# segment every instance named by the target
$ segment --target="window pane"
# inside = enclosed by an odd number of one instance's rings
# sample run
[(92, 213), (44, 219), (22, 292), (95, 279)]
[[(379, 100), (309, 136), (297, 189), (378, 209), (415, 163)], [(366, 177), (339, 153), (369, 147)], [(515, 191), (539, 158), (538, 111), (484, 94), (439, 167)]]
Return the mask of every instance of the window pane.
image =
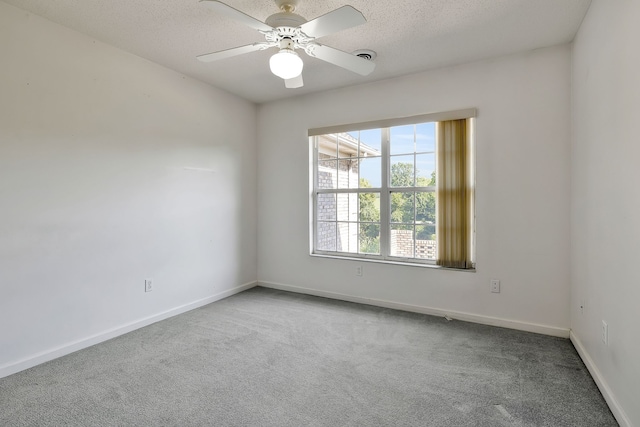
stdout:
[(416, 205), (416, 222), (426, 224), (435, 224), (436, 216), (436, 209), (435, 192), (417, 192), (415, 201)]
[(416, 125), (416, 152), (435, 152), (435, 125), (434, 121), (429, 123), (424, 123)]
[[(338, 221), (349, 221), (349, 196), (352, 194), (338, 194)], [(352, 206), (354, 210), (358, 209), (358, 206)]]
[(321, 135), (317, 136), (318, 152), (318, 160), (335, 159), (337, 156), (337, 147), (338, 147), (336, 134), (329, 134), (325, 135)]
[(351, 193), (353, 194), (349, 194), (349, 207), (350, 205), (349, 214), (349, 221), (357, 221), (358, 219), (358, 205), (359, 195), (356, 193)]
[(435, 240), (436, 227), (435, 224), (431, 224), (433, 225), (416, 225), (416, 235), (417, 239), (426, 240)]
[(426, 186), (435, 185), (435, 154), (420, 154), (416, 156), (416, 186)]
[(336, 194), (317, 194), (317, 216), (319, 221), (336, 221)]
[(360, 245), (360, 253), (375, 254), (380, 254), (380, 224), (360, 224), (360, 231), (359, 235)]
[(360, 215), (359, 220), (365, 222), (380, 222), (380, 193), (360, 193), (359, 198), (359, 211)]
[(317, 184), (319, 189), (333, 189), (337, 188), (337, 169), (338, 165), (336, 160), (324, 160), (318, 162), (318, 167), (317, 176), (318, 182)]
[(414, 184), (414, 155), (408, 156), (397, 156), (391, 157), (391, 187), (412, 187)]
[(338, 251), (344, 252), (357, 253), (358, 251), (358, 224), (356, 223), (340, 222), (342, 223), (338, 223)]
[(360, 159), (359, 169), (360, 171), (360, 188), (377, 188), (381, 187), (381, 157), (374, 157), (372, 158), (364, 158)]
[(343, 159), (338, 161), (338, 188), (344, 189), (351, 188), (358, 188), (358, 163), (357, 159)]
[(390, 218), (392, 223), (414, 223), (414, 193), (410, 193), (390, 192), (391, 214)]
[(369, 130), (364, 130), (359, 132), (360, 146), (360, 152), (359, 156), (362, 157), (376, 155), (381, 155), (381, 142), (382, 138), (381, 129), (371, 129)]
[(358, 169), (353, 170), (352, 165), (353, 163), (357, 163), (357, 160), (351, 160), (343, 159), (338, 161), (338, 188), (354, 188), (352, 184), (356, 184), (355, 188), (358, 188)]
[(354, 193), (350, 193), (348, 194), (344, 193), (342, 194), (337, 194), (337, 220), (340, 221), (354, 221), (354, 222), (358, 220), (358, 194)]
[(316, 247), (318, 250), (325, 251), (336, 251), (336, 222), (323, 222), (319, 221), (317, 224)]
[(347, 133), (339, 133), (338, 136), (338, 158), (349, 158), (358, 156), (358, 139)]
[(399, 126), (390, 128), (390, 154), (406, 154), (415, 152), (414, 137), (414, 125), (407, 125), (405, 126)]
[(435, 226), (436, 225), (418, 225), (416, 228), (415, 257), (421, 259), (426, 259), (435, 260), (436, 256)]
[(405, 225), (395, 224), (391, 226), (390, 245), (390, 255), (399, 257), (414, 258), (414, 234), (413, 225)]

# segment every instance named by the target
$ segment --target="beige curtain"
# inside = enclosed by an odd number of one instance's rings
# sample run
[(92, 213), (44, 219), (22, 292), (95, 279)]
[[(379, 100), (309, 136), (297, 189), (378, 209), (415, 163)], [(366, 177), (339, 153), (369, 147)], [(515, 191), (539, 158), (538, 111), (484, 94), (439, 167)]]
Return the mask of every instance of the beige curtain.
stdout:
[(470, 119), (437, 122), (436, 128), (437, 154), (436, 199), (437, 197), (436, 228), (437, 249), (436, 264), (446, 267), (466, 269), (473, 268), (473, 231), (474, 211), (473, 204), (474, 200), (473, 149), (470, 142)]

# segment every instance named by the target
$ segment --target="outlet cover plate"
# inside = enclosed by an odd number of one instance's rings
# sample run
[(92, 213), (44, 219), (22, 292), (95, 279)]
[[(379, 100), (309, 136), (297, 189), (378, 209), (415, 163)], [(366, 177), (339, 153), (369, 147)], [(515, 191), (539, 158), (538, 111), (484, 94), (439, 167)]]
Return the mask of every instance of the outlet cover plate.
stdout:
[(149, 278), (147, 279), (145, 279), (145, 292), (151, 292), (153, 289), (153, 279)]
[(491, 292), (494, 293), (500, 293), (500, 280), (496, 279), (492, 279), (490, 283)]

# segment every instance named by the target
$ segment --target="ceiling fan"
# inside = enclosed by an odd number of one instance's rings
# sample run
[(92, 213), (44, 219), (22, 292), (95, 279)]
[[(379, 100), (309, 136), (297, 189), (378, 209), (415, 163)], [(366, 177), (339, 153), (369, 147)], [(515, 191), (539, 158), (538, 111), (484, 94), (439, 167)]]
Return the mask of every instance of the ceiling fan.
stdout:
[(261, 33), (266, 41), (197, 56), (197, 59), (203, 62), (211, 62), (259, 50), (275, 47), (280, 50), (270, 58), (270, 69), (275, 75), (284, 79), (286, 88), (298, 88), (303, 86), (302, 74), (303, 62), (295, 49), (303, 50), (307, 55), (320, 59), (364, 76), (370, 74), (376, 65), (368, 59), (317, 43), (315, 39), (367, 22), (362, 13), (351, 6), (343, 6), (326, 14), (309, 21), (294, 12), (299, 0), (274, 0), (281, 12), (269, 16), (264, 23), (224, 3), (214, 0), (200, 0), (201, 3), (213, 10), (245, 24)]

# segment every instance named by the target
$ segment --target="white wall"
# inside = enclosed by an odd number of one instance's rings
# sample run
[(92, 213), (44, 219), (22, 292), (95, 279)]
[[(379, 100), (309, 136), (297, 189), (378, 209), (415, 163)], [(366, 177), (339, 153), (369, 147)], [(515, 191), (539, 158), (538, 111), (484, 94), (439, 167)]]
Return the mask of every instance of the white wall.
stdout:
[[(233, 292), (238, 286), (256, 281), (256, 106), (250, 103), (0, 2), (0, 289), (0, 372), (1, 376), (181, 310)], [(144, 278), (155, 278), (155, 290), (144, 294)]]
[[(573, 51), (573, 100), (572, 225), (572, 314), (571, 323), (573, 338), (621, 424), (640, 426), (640, 311), (640, 278), (638, 267), (640, 240), (640, 199), (639, 195), (640, 171), (640, 145), (638, 121), (640, 117), (640, 85), (638, 80), (640, 27), (640, 2), (633, 0), (608, 1), (594, 0), (576, 38)], [(601, 343), (601, 323), (603, 319), (609, 324), (609, 346)], [(581, 300), (587, 302), (584, 314), (580, 309)]]
[[(261, 105), (258, 111), (259, 154), (258, 197), (259, 202), (258, 274), (259, 282), (290, 289), (295, 285), (315, 294), (330, 293), (381, 301), (471, 314), (474, 320), (490, 323), (497, 318), (513, 320), (512, 327), (568, 336), (570, 293), (569, 241), (570, 187), (570, 46), (564, 45), (486, 61), (431, 71), (405, 77)], [(309, 128), (459, 109), (477, 107), (477, 272), (473, 273), (370, 263), (364, 263), (364, 277), (355, 277), (357, 262), (313, 257), (309, 256), (308, 167), (309, 149), (306, 135)], [(491, 294), (488, 287), (491, 277), (502, 280), (502, 294)]]

